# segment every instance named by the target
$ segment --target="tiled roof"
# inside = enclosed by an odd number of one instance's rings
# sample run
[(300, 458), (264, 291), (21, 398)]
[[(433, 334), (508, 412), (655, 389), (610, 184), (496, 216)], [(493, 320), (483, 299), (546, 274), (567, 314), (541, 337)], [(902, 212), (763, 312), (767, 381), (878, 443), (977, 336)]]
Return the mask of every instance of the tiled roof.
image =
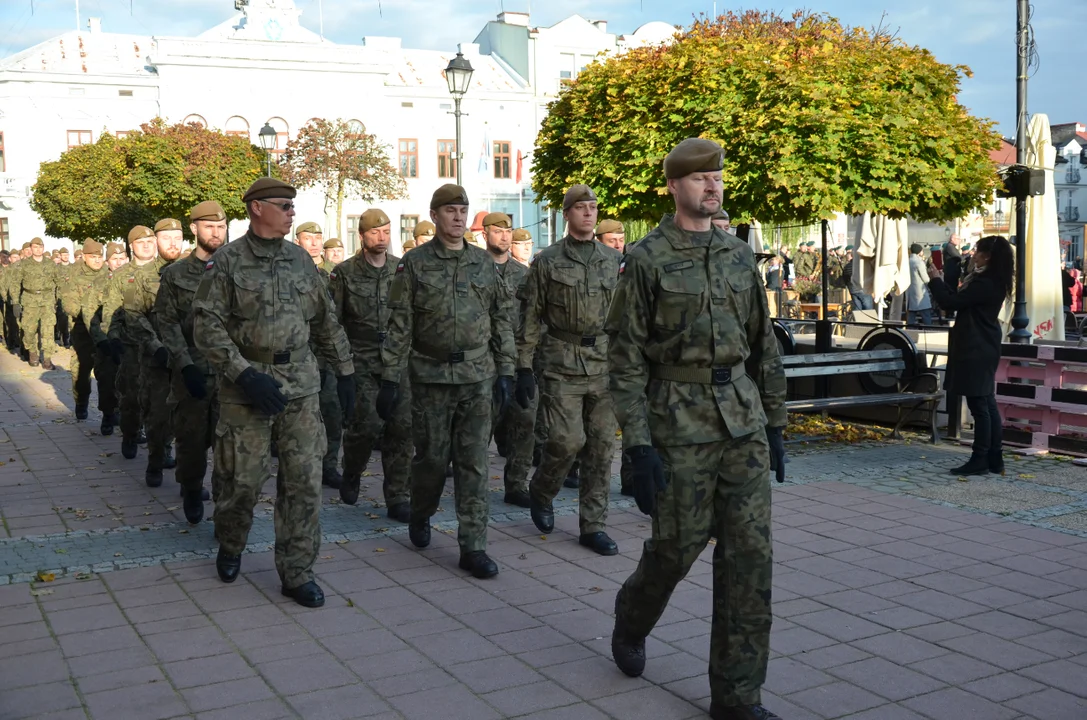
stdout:
[(1001, 148), (990, 151), (989, 156), (994, 164), (1002, 166), (1011, 165), (1015, 163), (1016, 159), (1016, 149), (1015, 145), (1001, 138)]
[[(447, 83), (444, 72), (450, 60), (455, 57), (456, 53), (411, 49), (390, 52), (390, 59), (394, 66), (394, 71), (386, 78), (386, 85), (407, 87), (440, 89), (447, 93)], [(469, 91), (516, 91), (522, 89), (509, 73), (504, 70), (490, 55), (471, 55), (469, 58), (474, 70)]]
[(41, 43), (0, 61), (0, 69), (7, 70), (79, 74), (112, 75), (151, 75), (155, 71), (147, 66), (147, 57), (152, 45), (151, 37), (109, 33), (93, 33), (72, 31)]

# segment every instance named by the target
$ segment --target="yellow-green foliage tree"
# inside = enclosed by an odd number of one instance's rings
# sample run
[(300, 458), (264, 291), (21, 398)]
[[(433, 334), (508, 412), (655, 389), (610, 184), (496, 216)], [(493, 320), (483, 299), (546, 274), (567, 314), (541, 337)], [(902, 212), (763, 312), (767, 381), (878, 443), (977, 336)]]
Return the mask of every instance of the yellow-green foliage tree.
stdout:
[(751, 11), (699, 20), (665, 46), (635, 48), (589, 65), (552, 105), (539, 134), (534, 155), (534, 184), (539, 199), (559, 207), (564, 190), (572, 183), (585, 182), (598, 191), (602, 216), (651, 220), (672, 209), (662, 170), (663, 156), (682, 139), (695, 136), (716, 140), (727, 150), (724, 167), (725, 204), (735, 220), (756, 218), (764, 223), (811, 222), (841, 211), (944, 220), (963, 216), (988, 197), (997, 177), (986, 152), (999, 144), (991, 122), (973, 117), (955, 98), (968, 67), (941, 64), (925, 49), (909, 46), (883, 32), (847, 27), (825, 15), (798, 12), (789, 20), (773, 13)]

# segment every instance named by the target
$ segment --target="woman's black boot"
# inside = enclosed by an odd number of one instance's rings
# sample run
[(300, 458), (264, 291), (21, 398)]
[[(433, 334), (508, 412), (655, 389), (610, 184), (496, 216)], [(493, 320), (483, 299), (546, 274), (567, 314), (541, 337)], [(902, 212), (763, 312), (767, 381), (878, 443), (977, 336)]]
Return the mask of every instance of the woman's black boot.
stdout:
[(950, 474), (963, 476), (968, 475), (980, 475), (987, 474), (990, 470), (990, 464), (987, 454), (973, 454), (968, 462), (963, 465), (949, 470)]

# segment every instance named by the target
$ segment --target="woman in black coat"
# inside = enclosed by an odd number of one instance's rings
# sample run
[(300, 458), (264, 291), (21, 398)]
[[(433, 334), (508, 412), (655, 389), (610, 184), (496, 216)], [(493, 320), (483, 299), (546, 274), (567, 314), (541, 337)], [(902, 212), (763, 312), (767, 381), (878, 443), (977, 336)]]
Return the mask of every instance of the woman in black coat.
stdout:
[(965, 277), (957, 291), (937, 276), (931, 279), (929, 286), (932, 297), (942, 309), (956, 312), (956, 319), (950, 331), (945, 387), (948, 393), (963, 396), (974, 419), (975, 431), (971, 458), (966, 464), (951, 470), (951, 474), (968, 475), (1003, 472), (1002, 443), (1002, 424), (995, 398), (995, 376), (1001, 353), (1002, 332), (999, 317), (1003, 304), (1013, 291), (1014, 261), (1011, 245), (1001, 236), (987, 236), (978, 241), (974, 255), (974, 270)]

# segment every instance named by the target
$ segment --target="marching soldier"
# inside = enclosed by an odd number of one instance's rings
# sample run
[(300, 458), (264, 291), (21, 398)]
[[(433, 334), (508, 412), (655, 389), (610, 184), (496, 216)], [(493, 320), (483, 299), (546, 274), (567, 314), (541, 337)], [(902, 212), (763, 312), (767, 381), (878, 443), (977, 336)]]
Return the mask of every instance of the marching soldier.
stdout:
[(723, 150), (710, 140), (687, 139), (664, 159), (664, 172), (677, 209), (627, 253), (606, 328), (610, 337), (610, 387), (632, 470), (635, 498), (641, 511), (652, 516), (652, 538), (645, 541), (641, 561), (618, 593), (611, 652), (618, 667), (629, 676), (640, 676), (646, 663), (645, 640), (662, 614), (675, 586), (683, 579), (714, 533), (717, 539), (713, 564), (713, 617), (709, 653), (710, 715), (713, 720), (781, 720), (761, 704), (760, 690), (766, 675), (772, 614), (770, 604), (772, 564), (770, 470), (784, 480), (785, 377), (764, 293), (750, 247), (709, 223), (721, 203)]
[(333, 238), (324, 242), (323, 247), (324, 251), (323, 255), (324, 259), (320, 266), (328, 273), (331, 273), (337, 265), (343, 262), (345, 253), (343, 244), (341, 240), (337, 238)]
[(343, 413), (350, 419), (354, 403), (353, 367), (348, 343), (332, 312), (330, 300), (314, 264), (305, 251), (286, 240), (294, 214), (295, 188), (273, 178), (262, 178), (253, 183), (243, 197), (251, 221), (246, 235), (219, 249), (209, 261), (193, 302), (193, 336), (197, 347), (220, 378), (220, 411), (213, 453), (215, 474), (220, 484), (214, 519), (216, 536), (220, 544), (215, 565), (222, 582), (233, 582), (238, 576), (259, 493), (270, 472), (270, 445), (276, 440), (280, 464), (275, 511), (275, 563), (282, 585), (282, 594), (309, 608), (324, 605), (324, 593), (314, 580), (313, 568), (320, 548), (321, 460), (326, 445), (318, 398), (320, 377), (311, 344), (334, 370)]
[(21, 327), (24, 348), (27, 353), (30, 367), (39, 366), (39, 344), (41, 349), (40, 363), (44, 370), (52, 370), (54, 366), (51, 359), (55, 350), (54, 339), (54, 326), (56, 317), (57, 267), (50, 261), (44, 260), (44, 241), (36, 236), (30, 243), (30, 255), (21, 262), (16, 275), (18, 303), (22, 310)]
[(99, 408), (103, 414), (102, 431), (105, 436), (112, 432), (112, 424), (106, 433), (107, 422), (116, 412), (116, 395), (113, 391), (115, 366), (108, 360), (103, 365), (103, 354), (97, 351), (94, 331), (109, 284), (110, 273), (104, 266), (103, 245), (88, 238), (83, 245), (82, 262), (72, 266), (65, 285), (60, 292), (66, 316), (72, 319), (71, 333), (73, 352), (70, 369), (77, 418), (86, 418), (91, 388), (90, 378), (93, 369), (98, 388)]
[(540, 252), (532, 263), (521, 295), (524, 317), (517, 333), (517, 401), (528, 409), (538, 387), (532, 367), (534, 354), (539, 346), (544, 384), (542, 401), (548, 436), (529, 488), (533, 523), (545, 534), (554, 529), (553, 502), (575, 460), (580, 459), (580, 544), (602, 555), (617, 555), (618, 546), (604, 531), (607, 515), (611, 465), (615, 441), (615, 419), (607, 376), (607, 337), (602, 331), (617, 281), (621, 253), (593, 240), (598, 213), (595, 193), (586, 185), (573, 185), (564, 196), (563, 207), (568, 236)]
[(595, 236), (598, 241), (622, 254), (625, 248), (625, 232), (622, 223), (616, 220), (607, 219), (600, 222), (595, 231)]
[(412, 240), (404, 244), (404, 248), (405, 252), (428, 242), (433, 239), (435, 231), (435, 225), (428, 221), (421, 221), (414, 226)]
[[(196, 240), (196, 248), (189, 256), (164, 268), (154, 306), (159, 336), (170, 355), (171, 385), (168, 401), (173, 407), (172, 423), (175, 428), (184, 428), (177, 436), (177, 463), (175, 478), (180, 485), (185, 517), (192, 524), (200, 523), (204, 513), (203, 502), (209, 498), (203, 483), (207, 468), (207, 452), (212, 446), (218, 415), (218, 379), (206, 359), (194, 343), (192, 305), (207, 263), (227, 238), (227, 220), (221, 207), (216, 201), (204, 201), (190, 210), (190, 229)], [(212, 474), (213, 499), (218, 498), (217, 478)]]
[(158, 221), (154, 230), (159, 257), (135, 271), (132, 295), (125, 294), (125, 307), (127, 329), (140, 346), (142, 355), (140, 383), (141, 404), (147, 408), (146, 429), (148, 444), (148, 460), (144, 478), (148, 487), (161, 487), (164, 468), (174, 467), (176, 463), (171, 451), (173, 430), (171, 421), (172, 409), (168, 402), (171, 384), (169, 365), (169, 352), (160, 339), (156, 320), (153, 314), (155, 299), (160, 286), (162, 270), (176, 260), (180, 254), (183, 235), (180, 221), (170, 218)]
[(379, 416), (387, 422), (392, 419), (405, 369), (411, 382), (412, 429), (416, 454), (412, 462), (410, 541), (418, 548), (430, 543), (430, 518), (437, 511), (445, 481), (446, 466), (452, 461), (460, 554), (459, 567), (482, 579), (496, 576), (499, 568), (485, 552), (488, 517), (488, 447), (491, 434), (492, 396), (502, 411), (512, 395), (513, 339), (510, 321), (512, 298), (487, 253), (464, 240), (468, 203), (467, 193), (459, 185), (445, 184), (431, 198), (431, 218), (436, 227), (437, 240), (415, 248), (400, 261), (390, 290), (388, 334), (381, 349), (382, 381), (376, 402)]
[(358, 499), (361, 476), (377, 443), (381, 441), (381, 457), (384, 477), (383, 492), (388, 517), (407, 524), (411, 517), (410, 494), (411, 455), (412, 451), (410, 380), (402, 375), (399, 388), (400, 399), (387, 423), (378, 416), (375, 403), (381, 383), (381, 346), (386, 336), (389, 319), (389, 290), (400, 258), (389, 253), (391, 221), (381, 209), (368, 209), (359, 220), (361, 249), (355, 256), (337, 266), (331, 276), (330, 284), (336, 315), (344, 328), (352, 348), (355, 369), (356, 407), (354, 420), (344, 431), (344, 480), (339, 492), (344, 504), (355, 505)]

